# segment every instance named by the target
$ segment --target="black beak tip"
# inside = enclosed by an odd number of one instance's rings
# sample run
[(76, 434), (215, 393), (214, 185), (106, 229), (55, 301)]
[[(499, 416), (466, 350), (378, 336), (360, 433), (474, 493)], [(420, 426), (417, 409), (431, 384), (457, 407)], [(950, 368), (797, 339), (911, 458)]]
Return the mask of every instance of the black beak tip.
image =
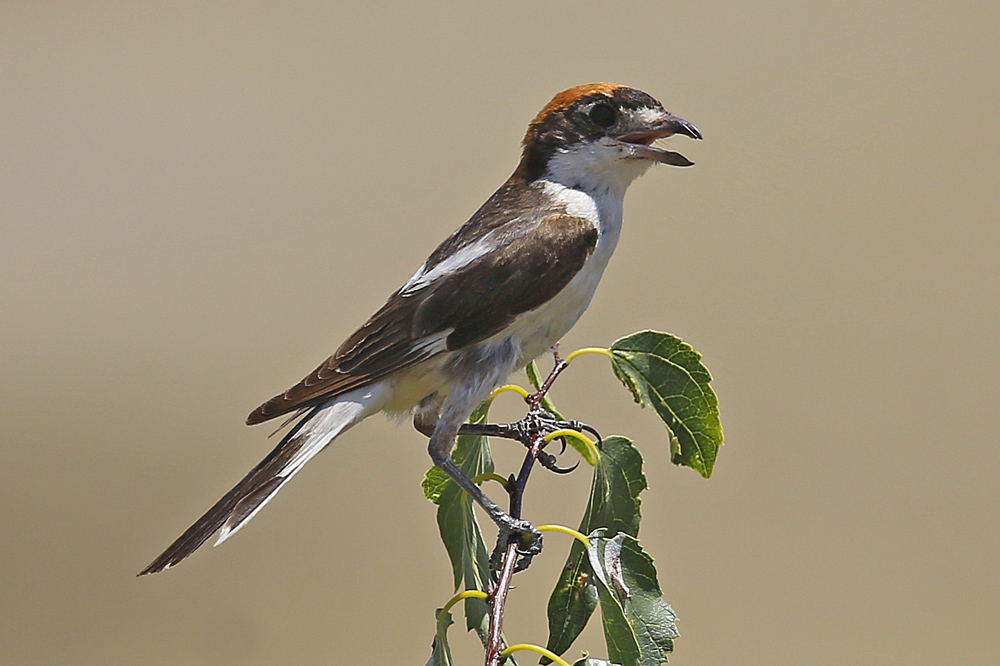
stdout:
[(671, 166), (682, 167), (686, 167), (693, 166), (695, 163), (679, 153), (671, 151), (663, 151), (658, 158), (660, 162)]
[(697, 140), (702, 140), (703, 136), (700, 130), (694, 124), (682, 119), (677, 119), (677, 125), (678, 127), (676, 133), (683, 134)]

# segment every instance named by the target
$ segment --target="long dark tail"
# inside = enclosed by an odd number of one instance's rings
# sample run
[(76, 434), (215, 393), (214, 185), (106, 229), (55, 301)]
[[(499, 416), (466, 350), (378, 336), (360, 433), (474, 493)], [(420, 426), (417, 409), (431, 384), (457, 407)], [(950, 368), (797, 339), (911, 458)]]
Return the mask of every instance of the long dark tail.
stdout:
[(157, 558), (137, 575), (141, 576), (160, 572), (176, 565), (200, 547), (215, 531), (222, 530), (216, 545), (227, 539), (244, 525), (314, 456), (325, 447), (337, 436), (379, 408), (370, 394), (362, 397), (346, 393), (340, 400), (312, 408), (282, 439), (270, 453), (234, 487), (189, 528)]
[(234, 513), (241, 501), (254, 495), (268, 486), (277, 478), (277, 474), (304, 444), (303, 438), (296, 438), (304, 425), (316, 413), (316, 409), (293, 427), (267, 456), (151, 563), (137, 575), (141, 576), (159, 572), (176, 565), (204, 544)]

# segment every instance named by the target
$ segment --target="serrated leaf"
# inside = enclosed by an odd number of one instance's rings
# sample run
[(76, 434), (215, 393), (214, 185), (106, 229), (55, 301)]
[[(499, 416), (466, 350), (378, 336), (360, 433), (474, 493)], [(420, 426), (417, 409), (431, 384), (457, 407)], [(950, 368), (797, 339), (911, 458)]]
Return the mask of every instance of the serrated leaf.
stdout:
[(645, 553), (637, 540), (629, 536), (623, 536), (619, 556), (623, 581), (629, 592), (625, 605), (626, 616), (638, 636), (642, 653), (650, 655), (650, 664), (665, 662), (668, 654), (673, 650), (673, 642), (679, 635), (676, 624), (676, 615), (670, 606), (663, 600), (652, 558)]
[[(642, 468), (642, 458), (638, 451), (627, 438), (612, 435), (600, 443), (601, 458), (595, 468), (590, 496), (579, 530), (586, 535), (599, 528), (605, 528), (611, 533), (621, 532), (638, 537), (640, 516), (640, 493), (647, 487)], [(585, 548), (575, 539), (566, 563), (548, 602), (549, 637), (546, 647), (557, 654), (563, 654), (572, 644), (588, 622), (599, 600)]]
[(643, 331), (618, 339), (611, 347), (613, 358), (612, 363), (615, 374), (632, 393), (637, 402), (654, 410), (665, 424), (671, 436), (671, 462), (693, 468), (706, 478), (710, 477), (719, 448), (723, 443), (723, 430), (720, 422), (717, 398), (710, 386), (711, 374), (700, 361), (701, 357), (692, 347), (675, 336), (657, 331)]
[(640, 664), (642, 656), (638, 638), (635, 633), (626, 616), (623, 601), (612, 587), (608, 574), (604, 571), (605, 561), (604, 549), (609, 540), (603, 537), (605, 530), (599, 530), (589, 535), (590, 545), (587, 550), (589, 564), (594, 574), (592, 578), (596, 587), (601, 608), (602, 622), (609, 659), (623, 666), (636, 666)]
[[(595, 572), (594, 578), (598, 588), (609, 658), (626, 666), (656, 666), (667, 661), (667, 656), (673, 649), (673, 642), (679, 635), (676, 625), (676, 617), (670, 606), (663, 601), (652, 560), (642, 549), (636, 538), (620, 533), (611, 539), (604, 538), (600, 531), (590, 535), (591, 544), (588, 550), (588, 559)], [(623, 626), (622, 617), (627, 626)]]
[(581, 531), (588, 534), (601, 526), (613, 533), (622, 532), (637, 537), (641, 518), (639, 494), (648, 487), (642, 468), (643, 462), (640, 453), (629, 439), (621, 436), (610, 436), (597, 445), (602, 455), (596, 467), (589, 500), (581, 525)]
[[(453, 666), (453, 659), (446, 638), (447, 628), (453, 624), (453, 620), (450, 611), (443, 620), (444, 626), (443, 631), (435, 634), (435, 637), (432, 642), (432, 653), (425, 666)], [(435, 620), (440, 621), (440, 614), (443, 609), (437, 609), (435, 613)]]
[(426, 499), (430, 500), (433, 504), (438, 504), (440, 499), (441, 494), (448, 483), (449, 477), (441, 470), (435, 466), (431, 468), (426, 472), (421, 484)]
[[(440, 535), (452, 564), (455, 589), (477, 589), (486, 592), (489, 579), (489, 555), (469, 495), (435, 466), (428, 471), (422, 484), (426, 496), (438, 505), (437, 520)], [(480, 436), (459, 436), (451, 458), (470, 478), (495, 471), (487, 439)], [(467, 629), (475, 629), (483, 640), (488, 632), (488, 611), (486, 603), (482, 599), (471, 598), (464, 600)], [(484, 402), (470, 417), (470, 422), (481, 423), (486, 421), (489, 404)]]

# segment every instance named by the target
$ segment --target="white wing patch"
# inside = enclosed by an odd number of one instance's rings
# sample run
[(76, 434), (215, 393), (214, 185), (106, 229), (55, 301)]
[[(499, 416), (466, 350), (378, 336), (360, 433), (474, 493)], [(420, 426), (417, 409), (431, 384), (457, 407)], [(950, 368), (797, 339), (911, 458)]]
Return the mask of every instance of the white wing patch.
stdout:
[(424, 353), (432, 355), (442, 352), (447, 351), (447, 339), (450, 334), (454, 332), (455, 328), (449, 328), (444, 330), (422, 338), (414, 342), (409, 353)]
[(443, 276), (458, 270), (468, 265), (480, 257), (496, 249), (496, 244), (493, 238), (495, 232), (491, 232), (476, 242), (463, 247), (428, 270), (426, 263), (412, 276), (402, 288), (400, 293), (404, 295), (412, 293), (421, 289)]

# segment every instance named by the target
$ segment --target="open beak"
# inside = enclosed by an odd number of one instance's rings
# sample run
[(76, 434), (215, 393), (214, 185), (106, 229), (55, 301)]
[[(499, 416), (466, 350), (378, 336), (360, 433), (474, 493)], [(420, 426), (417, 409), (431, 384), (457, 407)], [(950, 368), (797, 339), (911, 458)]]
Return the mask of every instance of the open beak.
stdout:
[(618, 137), (617, 140), (630, 146), (633, 156), (643, 158), (670, 165), (684, 167), (695, 164), (679, 153), (658, 148), (651, 145), (655, 140), (678, 134), (682, 134), (694, 139), (703, 139), (700, 130), (690, 122), (678, 117), (668, 115), (663, 119), (650, 128), (631, 132)]

